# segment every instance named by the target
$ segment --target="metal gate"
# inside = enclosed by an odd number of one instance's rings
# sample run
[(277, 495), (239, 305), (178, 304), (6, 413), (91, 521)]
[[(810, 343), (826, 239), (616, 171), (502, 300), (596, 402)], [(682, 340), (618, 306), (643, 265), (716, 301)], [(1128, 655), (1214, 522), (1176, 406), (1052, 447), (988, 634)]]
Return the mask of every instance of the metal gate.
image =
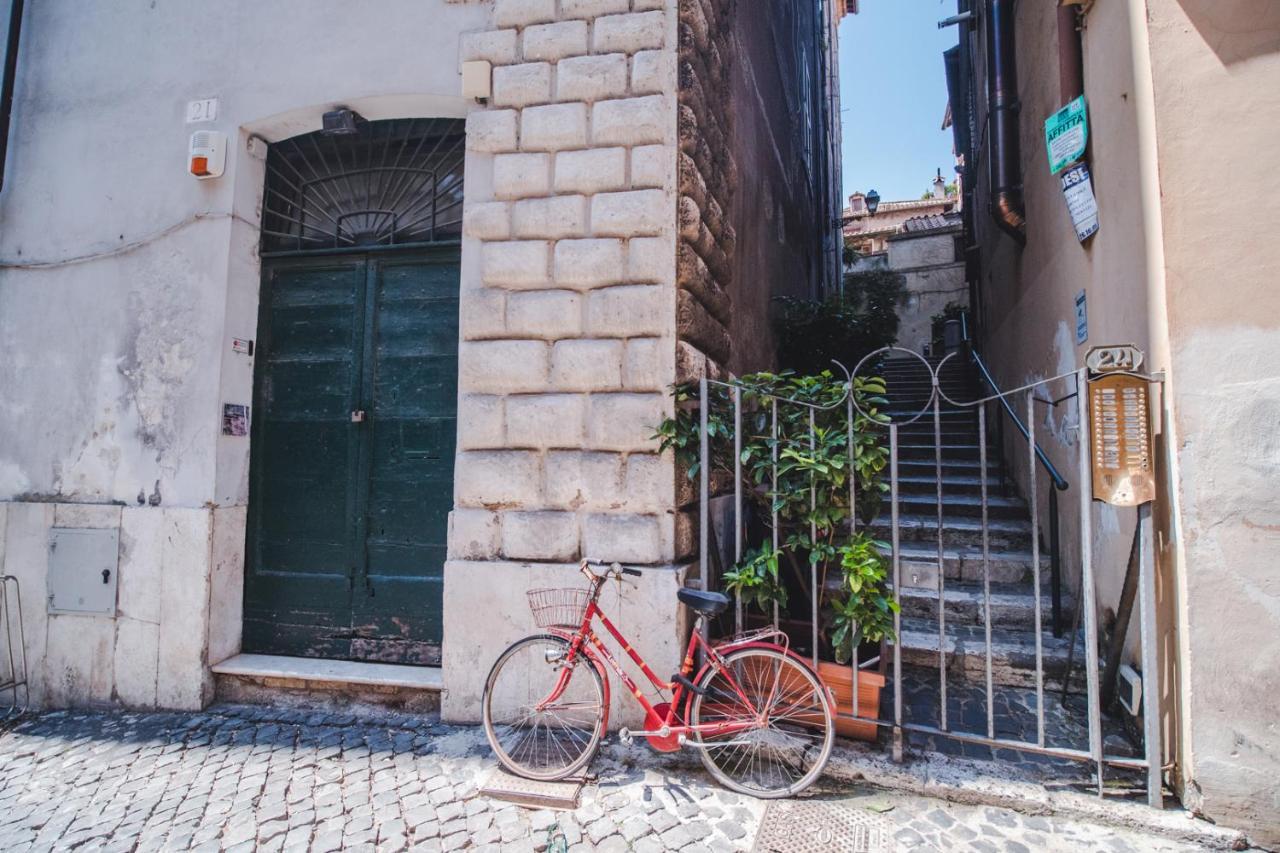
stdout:
[[(1091, 427), (1110, 431), (1109, 423), (1090, 424), (1086, 388), (1090, 376), (1085, 368), (1002, 392), (979, 355), (968, 348), (932, 362), (909, 350), (889, 346), (864, 358), (846, 378), (844, 399), (825, 405), (757, 392), (736, 381), (701, 380), (699, 387), (699, 540), (704, 588), (718, 589), (712, 512), (714, 451), (725, 457), (732, 440), (732, 509), (724, 514), (723, 537), (733, 534), (728, 559), (739, 566), (746, 546), (743, 489), (778, 490), (779, 455), (790, 444), (802, 450), (815, 446), (816, 419), (842, 415), (847, 449), (856, 447), (855, 425), (876, 430), (888, 447), (888, 501), (873, 524), (888, 534), (883, 556), (891, 566), (894, 639), (878, 658), (859, 663), (856, 650), (849, 665), (856, 685), (859, 669), (879, 665), (892, 680), (892, 701), (874, 709), (859, 707), (858, 689), (852, 690), (852, 709), (838, 708), (840, 717), (870, 722), (889, 731), (895, 758), (901, 758), (904, 736), (911, 734), (1088, 763), (1101, 796), (1106, 766), (1145, 772), (1147, 800), (1155, 807), (1163, 803), (1152, 525), (1149, 503), (1138, 507), (1136, 596), (1140, 614), (1142, 757), (1105, 753), (1100, 689), (1096, 576), (1092, 546)], [(1006, 603), (993, 589), (993, 546), (1015, 528), (992, 515), (1017, 506), (1017, 499), (992, 494), (1010, 482), (1005, 457), (1010, 447), (1023, 454), (1016, 490), (1025, 496), (1033, 611), (1025, 696), (1033, 695), (1034, 725), (1021, 734), (998, 733), (994, 708), (1001, 699), (993, 665), (993, 605)], [(1076, 620), (1064, 642), (1053, 635), (1062, 632), (1057, 492), (1069, 490), (1067, 480), (1053, 465), (1037, 438), (1037, 405), (1074, 412), (1078, 480), (1075, 487), (1079, 517)], [(1067, 707), (1050, 692), (1045, 657), (1066, 655), (1066, 675), (1056, 675), (1065, 701), (1078, 645), (1083, 645), (1087, 744), (1067, 745), (1046, 736), (1046, 707), (1058, 712)], [(855, 378), (890, 362), (919, 371), (918, 395), (907, 404), (866, 411), (853, 392)], [(910, 654), (917, 665), (923, 657), (910, 643), (928, 648), (930, 638), (936, 646), (936, 713), (930, 721), (904, 713), (904, 659)], [(961, 600), (970, 605), (978, 624), (962, 626), (975, 639), (965, 648), (948, 635), (948, 576), (957, 566), (978, 573)], [(773, 455), (770, 481), (749, 483), (743, 470), (744, 414), (762, 430)], [(985, 715), (948, 714), (948, 690), (958, 678), (950, 673), (962, 653), (978, 659), (976, 677), (963, 688), (985, 702)], [(920, 590), (904, 574), (926, 575), (938, 603), (926, 637), (919, 619), (904, 638), (903, 605), (920, 602)], [(819, 662), (819, 579), (811, 561), (808, 640), (815, 669)], [(790, 406), (807, 410), (808, 434), (779, 438), (779, 412)], [(980, 391), (972, 400), (948, 392), (946, 376), (959, 369), (972, 371)], [(946, 475), (957, 463), (958, 447), (977, 454), (977, 477), (972, 481)], [(972, 512), (964, 527), (968, 550), (948, 541), (948, 510)], [(948, 429), (972, 418), (977, 447), (948, 445)], [(858, 533), (857, 478), (849, 476), (849, 536)], [(1042, 604), (1046, 567), (1052, 587), (1053, 628), (1046, 632)], [(773, 498), (769, 527), (775, 552), (779, 543), (778, 499)], [(1051, 535), (1049, 567), (1042, 566), (1041, 528), (1046, 521)], [(744, 607), (739, 593), (734, 614), (734, 630), (744, 630)], [(1003, 421), (1008, 420), (1026, 440), (1005, 442)], [(903, 488), (927, 485), (932, 467), (932, 493), (904, 495)], [(1125, 371), (1153, 390), (1163, 378)], [(1050, 487), (1049, 516), (1042, 513), (1040, 491), (1047, 481)], [(730, 488), (722, 481), (715, 490), (727, 503)], [(921, 547), (932, 526), (936, 531), (925, 553)], [(911, 517), (903, 511), (913, 506), (929, 510)], [(925, 475), (904, 476), (904, 464)], [(779, 607), (774, 603), (771, 622), (779, 624)], [(914, 538), (914, 549), (905, 547), (904, 536)], [(1055, 399), (1055, 388), (1069, 392)]]

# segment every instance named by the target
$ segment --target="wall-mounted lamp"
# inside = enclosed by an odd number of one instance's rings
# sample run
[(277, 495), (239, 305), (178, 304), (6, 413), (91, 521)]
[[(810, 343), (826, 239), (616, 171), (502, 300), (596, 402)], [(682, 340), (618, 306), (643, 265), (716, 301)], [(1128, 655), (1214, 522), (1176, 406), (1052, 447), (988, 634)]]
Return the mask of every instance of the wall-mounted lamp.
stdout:
[(865, 201), (869, 215), (874, 216), (877, 210), (880, 199), (880, 196), (876, 190), (872, 189), (865, 197)]
[(366, 123), (365, 119), (353, 110), (343, 107), (323, 113), (321, 134), (328, 136), (342, 136), (359, 134), (362, 126)]

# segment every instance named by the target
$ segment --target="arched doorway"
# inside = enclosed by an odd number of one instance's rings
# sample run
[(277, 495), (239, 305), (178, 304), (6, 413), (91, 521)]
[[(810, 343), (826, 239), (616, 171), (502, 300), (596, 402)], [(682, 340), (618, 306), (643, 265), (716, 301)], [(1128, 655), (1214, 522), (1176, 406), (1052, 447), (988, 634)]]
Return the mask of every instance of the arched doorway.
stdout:
[(449, 118), (362, 122), (348, 135), (305, 134), (270, 145), (262, 217), (262, 275), (254, 387), (242, 648), (247, 652), (437, 665), (440, 657), (442, 581), (448, 514), (451, 508), (456, 418), (459, 263), (463, 194), (464, 121)]

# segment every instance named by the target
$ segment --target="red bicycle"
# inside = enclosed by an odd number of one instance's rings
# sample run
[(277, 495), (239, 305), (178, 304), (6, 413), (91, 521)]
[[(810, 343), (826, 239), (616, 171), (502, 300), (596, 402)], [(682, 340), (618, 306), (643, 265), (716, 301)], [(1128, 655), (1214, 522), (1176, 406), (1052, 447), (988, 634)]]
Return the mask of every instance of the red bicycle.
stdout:
[[(702, 637), (702, 621), (726, 610), (730, 600), (721, 593), (681, 589), (677, 599), (695, 613), (695, 626), (680, 670), (667, 681), (660, 679), (602, 611), (597, 600), (606, 581), (641, 575), (640, 570), (583, 561), (579, 569), (589, 580), (589, 588), (531, 590), (528, 595), (536, 623), (547, 632), (518, 640), (499, 657), (488, 676), (483, 697), (483, 720), (488, 739), (501, 763), (514, 774), (538, 780), (562, 779), (581, 770), (593, 759), (607, 729), (610, 694), (606, 662), (645, 710), (645, 731), (619, 730), (623, 743), (642, 736), (657, 751), (672, 752), (687, 746), (697, 749), (708, 772), (727, 788), (761, 798), (793, 796), (808, 787), (823, 771), (833, 747), (832, 704), (828, 693), (808, 663), (789, 650), (785, 633), (769, 628), (709, 645)], [(597, 618), (659, 692), (671, 691), (669, 701), (651, 704), (592, 628)], [(694, 676), (695, 656), (700, 649), (706, 661)]]

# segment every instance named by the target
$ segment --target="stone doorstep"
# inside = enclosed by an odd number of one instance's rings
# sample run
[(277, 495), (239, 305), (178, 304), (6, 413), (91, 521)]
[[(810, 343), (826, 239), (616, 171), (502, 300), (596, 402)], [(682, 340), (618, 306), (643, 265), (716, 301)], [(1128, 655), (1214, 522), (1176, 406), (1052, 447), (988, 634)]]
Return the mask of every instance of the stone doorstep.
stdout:
[(1103, 798), (1094, 794), (1048, 787), (1005, 762), (982, 762), (942, 755), (913, 756), (903, 763), (894, 763), (888, 755), (867, 744), (838, 740), (824, 774), (829, 779), (846, 782), (865, 782), (875, 786), (966, 805), (988, 805), (1027, 814), (1053, 816), (1083, 820), (1119, 828), (1140, 830), (1160, 837), (1217, 850), (1247, 849), (1245, 833), (1201, 820), (1175, 802), (1158, 811), (1142, 803)]
[(444, 688), (441, 668), (253, 654), (238, 654), (210, 667), (216, 675), (255, 680), (274, 686), (293, 685), (312, 689), (371, 688), (441, 692)]

